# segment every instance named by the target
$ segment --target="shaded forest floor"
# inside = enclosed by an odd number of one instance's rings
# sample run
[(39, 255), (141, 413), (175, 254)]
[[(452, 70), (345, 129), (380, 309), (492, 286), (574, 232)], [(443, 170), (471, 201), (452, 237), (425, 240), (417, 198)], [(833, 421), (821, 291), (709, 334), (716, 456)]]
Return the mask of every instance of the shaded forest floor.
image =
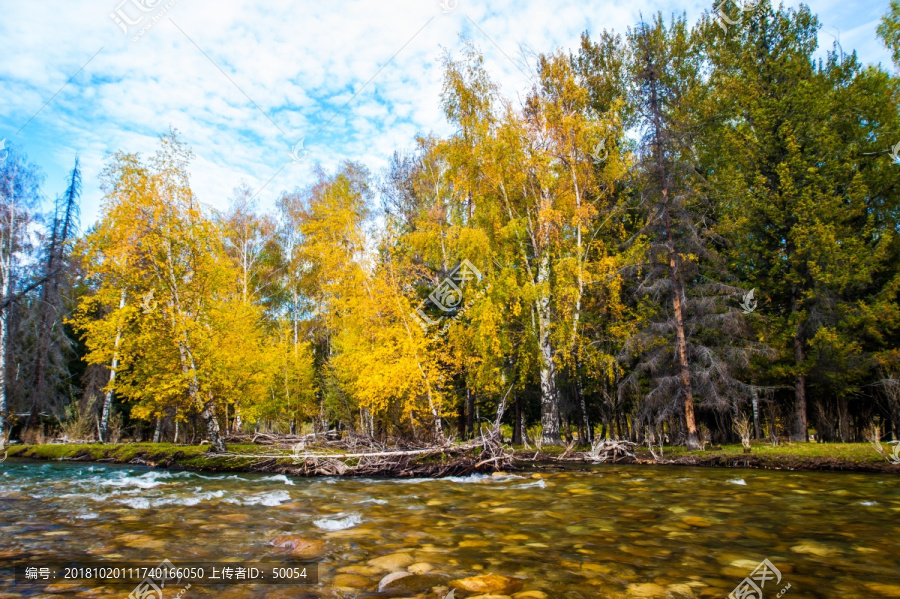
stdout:
[[(49, 460), (143, 465), (151, 467), (229, 472), (265, 472), (301, 476), (315, 474), (296, 456), (283, 452), (274, 452), (272, 446), (249, 444), (230, 444), (226, 455), (209, 454), (207, 446), (193, 446), (164, 443), (129, 443), (116, 445), (79, 444), (16, 445), (9, 447), (9, 457)], [(745, 454), (741, 445), (729, 445), (689, 453), (684, 447), (669, 447), (655, 457), (645, 448), (636, 448), (633, 455), (618, 458), (615, 463), (624, 464), (746, 468), (787, 470), (807, 470), (900, 473), (900, 465), (892, 464), (877, 454), (869, 443), (839, 444), (798, 443), (775, 446), (754, 443), (751, 454)], [(405, 456), (385, 462), (384, 471), (366, 471), (368, 476), (436, 476), (463, 475), (475, 472), (489, 473), (498, 470), (493, 464), (482, 464), (475, 453), (458, 452), (449, 456), (438, 449), (425, 454)], [(501, 470), (549, 471), (590, 466), (596, 462), (585, 452), (555, 447), (527, 451), (515, 446), (510, 460)], [(339, 450), (316, 449), (320, 456), (329, 452), (350, 466), (358, 463)]]

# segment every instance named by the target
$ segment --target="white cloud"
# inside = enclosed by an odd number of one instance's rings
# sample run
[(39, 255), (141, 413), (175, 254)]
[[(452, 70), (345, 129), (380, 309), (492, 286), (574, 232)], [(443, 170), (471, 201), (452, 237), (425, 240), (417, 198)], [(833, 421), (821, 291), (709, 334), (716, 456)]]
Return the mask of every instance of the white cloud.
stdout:
[[(331, 169), (345, 159), (361, 160), (375, 170), (383, 167), (394, 148), (406, 148), (416, 132), (449, 132), (440, 109), (441, 70), (439, 60), (444, 50), (458, 51), (465, 34), (483, 50), (491, 73), (510, 97), (521, 96), (529, 82), (509, 58), (521, 63), (523, 48), (539, 52), (577, 46), (581, 32), (611, 28), (623, 33), (642, 14), (685, 12), (692, 21), (710, 4), (693, 0), (615, 0), (606, 2), (515, 0), (459, 0), (456, 10), (443, 15), (439, 0), (344, 1), (337, 3), (285, 0), (263, 2), (179, 0), (138, 42), (130, 42), (109, 16), (122, 0), (54, 0), (6, 4), (0, 30), (0, 98), (0, 136), (19, 144), (48, 172), (47, 194), (59, 193), (76, 152), (81, 155), (84, 172), (84, 224), (96, 219), (101, 197), (98, 178), (106, 153), (121, 150), (148, 153), (155, 149), (155, 137), (174, 125), (198, 155), (192, 169), (194, 189), (202, 200), (221, 207), (242, 179), (257, 189), (290, 160), (290, 148), (304, 137), (310, 160)], [(830, 47), (837, 26), (845, 49), (857, 48), (864, 62), (887, 62), (887, 53), (874, 37), (875, 24), (888, 5), (887, 0), (860, 7), (835, 0), (812, 3), (824, 24), (820, 42)], [(309, 167), (290, 164), (259, 194), (263, 206), (271, 205), (277, 193), (309, 181)], [(102, 51), (64, 88), (63, 84), (102, 46)], [(53, 98), (18, 136), (16, 132), (52, 96)], [(130, 1), (122, 8), (135, 14)]]

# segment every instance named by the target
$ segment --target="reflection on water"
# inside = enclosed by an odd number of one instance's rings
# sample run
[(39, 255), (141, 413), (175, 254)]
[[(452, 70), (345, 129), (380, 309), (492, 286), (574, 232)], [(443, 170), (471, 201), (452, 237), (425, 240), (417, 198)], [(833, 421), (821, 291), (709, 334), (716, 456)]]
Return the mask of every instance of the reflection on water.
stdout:
[[(519, 598), (560, 597), (725, 597), (766, 557), (781, 572), (782, 582), (763, 591), (768, 599), (790, 582), (784, 597), (900, 597), (900, 486), (895, 476), (644, 467), (603, 467), (587, 472), (401, 480), (343, 479), (293, 479), (283, 476), (201, 474), (98, 465), (55, 464), (10, 460), (0, 466), (0, 565), (30, 558), (135, 561), (273, 561), (287, 552), (268, 543), (277, 536), (291, 535), (328, 544), (316, 587), (243, 586), (224, 589), (192, 587), (184, 597), (352, 597), (381, 596), (438, 597), (448, 592), (450, 580), (493, 574), (525, 580)], [(1, 581), (1, 596), (128, 596), (129, 588), (24, 587)], [(379, 581), (398, 568), (417, 573), (397, 580), (378, 594)], [(461, 599), (478, 593), (456, 590)]]

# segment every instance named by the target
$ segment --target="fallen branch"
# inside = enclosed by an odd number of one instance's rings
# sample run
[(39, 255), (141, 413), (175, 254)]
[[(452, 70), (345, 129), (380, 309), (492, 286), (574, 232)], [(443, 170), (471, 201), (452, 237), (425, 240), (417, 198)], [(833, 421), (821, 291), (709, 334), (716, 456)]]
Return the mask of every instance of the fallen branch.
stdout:
[[(440, 447), (417, 450), (386, 451), (380, 452), (346, 453), (335, 454), (321, 453), (304, 453), (301, 458), (334, 459), (349, 459), (369, 457), (410, 456), (422, 456), (443, 453), (446, 448)], [(299, 458), (296, 454), (244, 454), (222, 453), (217, 455), (218, 457), (239, 458), (293, 459)], [(468, 446), (472, 448), (478, 447), (478, 445)], [(458, 450), (464, 448), (464, 446), (458, 446)]]

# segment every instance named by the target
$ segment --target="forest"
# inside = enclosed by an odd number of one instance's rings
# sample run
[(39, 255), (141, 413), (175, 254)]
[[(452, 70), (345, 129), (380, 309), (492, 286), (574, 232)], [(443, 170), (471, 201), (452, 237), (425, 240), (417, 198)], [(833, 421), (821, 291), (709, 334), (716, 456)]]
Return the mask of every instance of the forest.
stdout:
[[(871, 430), (900, 441), (900, 78), (880, 65), (865, 65), (838, 44), (820, 53), (818, 19), (808, 8), (776, 7), (764, 0), (737, 14), (706, 13), (697, 23), (658, 14), (624, 32), (583, 33), (579, 47), (532, 55), (528, 95), (505, 97), (475, 43), (444, 56), (441, 107), (453, 134), (421, 133), (379, 173), (351, 160), (331, 170), (313, 164), (313, 185), (280, 193), (274, 206), (262, 209), (255, 189), (244, 183), (228, 198), (198, 198), (191, 189), (192, 150), (177, 130), (164, 128), (152, 156), (123, 151), (108, 156), (100, 183), (104, 196), (98, 223), (80, 223), (81, 171), (77, 157), (62, 191), (51, 202), (43, 196), (44, 175), (16, 145), (6, 149), (0, 168), (0, 437), (36, 444), (52, 438), (202, 442), (221, 452), (228, 437), (262, 431), (284, 433), (346, 431), (376, 439), (435, 444), (472, 438), (500, 412), (509, 442), (561, 445), (605, 438), (695, 447), (741, 438), (741, 431), (769, 441), (863, 442)], [(900, 66), (900, 2), (894, 1), (877, 31)]]

